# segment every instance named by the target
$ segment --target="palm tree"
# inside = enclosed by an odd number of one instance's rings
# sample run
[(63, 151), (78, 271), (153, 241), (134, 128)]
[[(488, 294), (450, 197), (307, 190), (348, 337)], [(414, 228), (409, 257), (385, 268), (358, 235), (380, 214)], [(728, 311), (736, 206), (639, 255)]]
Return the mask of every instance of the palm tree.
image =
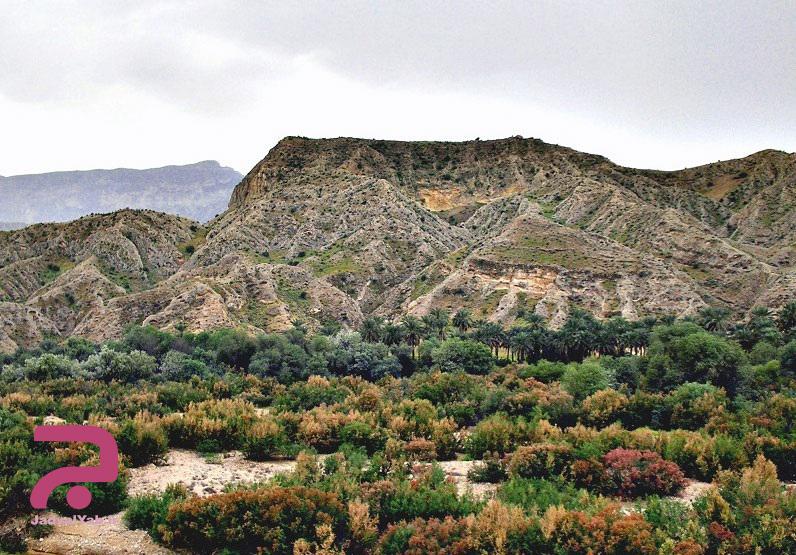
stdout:
[(473, 334), (475, 339), (489, 346), (496, 358), (499, 356), (499, 350), (504, 341), (505, 333), (501, 326), (492, 322), (482, 322)]
[(415, 355), (415, 349), (420, 343), (424, 331), (422, 322), (417, 318), (411, 315), (406, 315), (402, 320), (401, 325), (403, 329), (404, 338), (407, 343), (412, 349), (413, 358)]
[(796, 301), (791, 301), (783, 306), (780, 310), (777, 316), (777, 325), (781, 333), (787, 337), (791, 337), (796, 338)]
[(463, 335), (471, 327), (472, 323), (471, 313), (469, 310), (462, 308), (456, 312), (452, 319), (453, 324)]
[(435, 332), (440, 340), (445, 340), (445, 331), (449, 322), (449, 314), (446, 310), (439, 308), (434, 308), (427, 315), (423, 316), (422, 320), (430, 334)]
[(735, 338), (745, 349), (750, 350), (757, 342), (764, 341), (775, 346), (780, 343), (782, 337), (771, 315), (771, 311), (767, 307), (758, 306), (751, 309), (751, 315), (747, 323), (736, 327), (734, 331)]
[(728, 325), (728, 319), (730, 315), (729, 309), (722, 307), (705, 307), (700, 310), (697, 317), (697, 323), (706, 330), (715, 333), (723, 333), (727, 331)]
[(600, 324), (592, 315), (582, 309), (574, 309), (556, 336), (564, 358), (570, 361), (581, 361), (589, 354), (596, 350), (599, 344), (599, 338)]
[(382, 330), (383, 320), (379, 317), (368, 317), (363, 322), (360, 328), (360, 334), (363, 340), (371, 343), (380, 341), (382, 334)]
[(404, 329), (400, 326), (387, 322), (383, 327), (381, 331), (382, 341), (385, 345), (392, 346), (400, 344), (404, 337)]
[(628, 335), (632, 328), (631, 324), (621, 316), (617, 316), (609, 319), (602, 324), (599, 331), (599, 350), (601, 354), (608, 354), (618, 356), (623, 355), (628, 347), (629, 339)]

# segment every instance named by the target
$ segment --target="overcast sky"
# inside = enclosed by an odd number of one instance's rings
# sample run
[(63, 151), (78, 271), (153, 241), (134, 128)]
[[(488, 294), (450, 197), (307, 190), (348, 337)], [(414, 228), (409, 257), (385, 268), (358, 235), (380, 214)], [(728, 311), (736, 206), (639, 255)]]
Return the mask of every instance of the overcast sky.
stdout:
[(672, 169), (741, 156), (766, 148), (796, 151), (796, 1), (758, 2), (598, 1), (382, 2), (248, 2), (242, 3), (177, 0), (152, 2), (76, 1), (4, 1), (0, 18), (0, 175), (71, 169), (127, 167), (141, 168), (214, 159), (245, 173), (284, 135), (457, 140), (523, 135), (602, 154), (623, 165)]

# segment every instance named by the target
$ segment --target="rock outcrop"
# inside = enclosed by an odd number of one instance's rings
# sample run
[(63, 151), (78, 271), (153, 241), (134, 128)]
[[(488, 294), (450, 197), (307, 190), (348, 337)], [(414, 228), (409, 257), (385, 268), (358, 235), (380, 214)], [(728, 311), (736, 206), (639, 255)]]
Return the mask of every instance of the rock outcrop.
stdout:
[(470, 308), (477, 317), (506, 323), (531, 310), (558, 326), (573, 307), (585, 308), (600, 317), (619, 315), (634, 319), (653, 314), (692, 314), (704, 305), (723, 305), (740, 315), (760, 303), (776, 308), (796, 295), (796, 155), (769, 150), (744, 158), (672, 173), (620, 167), (601, 157), (524, 138), (456, 143), (332, 139), (318, 140), (290, 137), (279, 142), (233, 191), (228, 210), (204, 226), (190, 220), (147, 211), (126, 211), (0, 233), (0, 289), (3, 350), (37, 341), (42, 333), (79, 334), (99, 341), (119, 336), (130, 323), (201, 330), (234, 325), (261, 332), (284, 329), (298, 319), (313, 328), (333, 319), (354, 327), (370, 314), (392, 317), (409, 312), (421, 315), (434, 308)]

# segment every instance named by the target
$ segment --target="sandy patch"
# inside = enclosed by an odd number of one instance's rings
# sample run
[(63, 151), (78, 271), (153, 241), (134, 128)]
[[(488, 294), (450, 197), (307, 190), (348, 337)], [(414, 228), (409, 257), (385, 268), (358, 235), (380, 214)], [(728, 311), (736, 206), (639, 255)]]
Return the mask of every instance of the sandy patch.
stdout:
[(202, 496), (223, 492), (225, 486), (244, 483), (263, 482), (278, 474), (290, 471), (295, 465), (294, 461), (257, 462), (246, 460), (240, 452), (236, 451), (220, 455), (217, 462), (212, 462), (195, 452), (176, 448), (167, 454), (165, 464), (158, 466), (152, 464), (130, 470), (131, 477), (128, 489), (129, 496), (163, 492), (169, 484), (183, 483), (191, 493)]
[(453, 479), (457, 487), (459, 495), (469, 491), (478, 499), (489, 499), (494, 497), (499, 484), (483, 483), (477, 483), (469, 481), (467, 477), (469, 470), (480, 461), (443, 461), (438, 463), (448, 477)]
[[(144, 530), (129, 530), (120, 521), (121, 513), (113, 516), (116, 521), (109, 524), (95, 525), (83, 523), (77, 523), (65, 525), (56, 525), (52, 534), (42, 539), (29, 541), (29, 554), (34, 555), (117, 555), (170, 555), (174, 552), (155, 543)], [(52, 513), (45, 516), (57, 516)]]

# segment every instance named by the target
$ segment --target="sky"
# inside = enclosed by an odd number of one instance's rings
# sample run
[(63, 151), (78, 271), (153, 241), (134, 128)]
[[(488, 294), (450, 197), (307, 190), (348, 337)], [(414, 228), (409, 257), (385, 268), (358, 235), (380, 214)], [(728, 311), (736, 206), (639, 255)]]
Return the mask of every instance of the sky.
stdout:
[(461, 140), (522, 135), (607, 156), (618, 164), (670, 170), (747, 155), (767, 147), (796, 152), (796, 0), (749, 1), (525, 1), (267, 2), (65, 0), (56, 2), (3, 0), (0, 29), (0, 175), (115, 167), (144, 168), (214, 159), (245, 173), (283, 136), (335, 137), (340, 136), (410, 140)]

